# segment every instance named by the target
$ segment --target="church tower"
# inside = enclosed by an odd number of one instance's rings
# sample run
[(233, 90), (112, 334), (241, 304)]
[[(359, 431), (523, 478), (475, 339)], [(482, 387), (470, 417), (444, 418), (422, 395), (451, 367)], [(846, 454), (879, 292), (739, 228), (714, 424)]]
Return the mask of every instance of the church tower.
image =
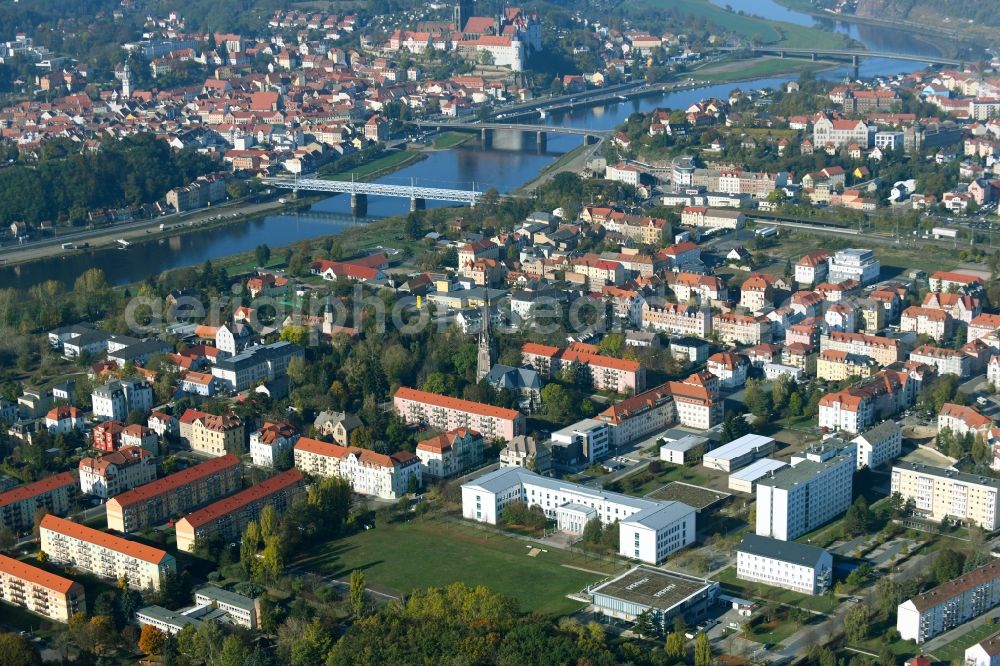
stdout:
[(474, 0), (457, 0), (454, 9), (454, 21), (456, 25), (456, 29), (459, 33), (464, 29), (465, 25), (468, 20), (474, 14)]
[(125, 62), (122, 80), (122, 99), (126, 101), (131, 99), (132, 88), (129, 63)]
[(477, 382), (482, 381), (490, 372), (495, 359), (495, 347), (490, 332), (490, 310), (488, 296), (485, 305), (483, 309), (481, 329), (479, 336), (479, 341), (477, 361), (477, 373), (476, 378)]

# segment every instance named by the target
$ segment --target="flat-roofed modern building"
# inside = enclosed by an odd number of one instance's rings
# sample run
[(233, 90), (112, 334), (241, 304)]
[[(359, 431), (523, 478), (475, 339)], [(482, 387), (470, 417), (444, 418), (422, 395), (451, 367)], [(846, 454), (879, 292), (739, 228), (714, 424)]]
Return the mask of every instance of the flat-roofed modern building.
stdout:
[(130, 532), (165, 522), (172, 517), (235, 491), (242, 487), (240, 461), (235, 455), (226, 455), (206, 461), (116, 496), (106, 503), (106, 513), (109, 528), (122, 532)]
[(539, 506), (549, 518), (556, 520), (562, 530), (575, 534), (582, 533), (582, 525), (596, 516), (606, 525), (619, 521), (620, 541), (619, 553), (624, 556), (655, 564), (661, 562), (671, 553), (693, 543), (695, 536), (695, 509), (680, 502), (643, 499), (544, 477), (519, 467), (507, 467), (484, 475), (462, 486), (463, 517), (495, 525), (501, 520), (503, 508), (511, 502), (522, 502), (530, 506)]
[(709, 438), (694, 435), (687, 435), (675, 440), (667, 442), (660, 446), (660, 459), (674, 464), (683, 465), (701, 458), (709, 444)]
[(65, 472), (17, 487), (0, 494), (0, 525), (16, 533), (27, 531), (33, 527), (35, 512), (42, 508), (55, 515), (66, 515), (76, 494), (77, 481), (71, 473)]
[(816, 528), (846, 512), (852, 500), (853, 475), (856, 464), (856, 454), (851, 446), (842, 453), (829, 446), (817, 454), (807, 453), (804, 458), (792, 458), (792, 466), (780, 469), (771, 476), (757, 480), (756, 488), (756, 534), (785, 541), (792, 540)]
[(194, 550), (197, 542), (217, 533), (225, 540), (237, 538), (250, 521), (257, 520), (265, 506), (272, 506), (278, 515), (288, 509), (297, 497), (304, 493), (305, 487), (302, 473), (297, 469), (290, 469), (267, 479), (229, 497), (222, 499), (179, 520), (176, 525), (177, 549), (190, 552)]
[(0, 554), (0, 599), (56, 621), (66, 623), (74, 613), (86, 610), (84, 587), (79, 583), (12, 558)]
[(679, 616), (686, 622), (692, 624), (705, 617), (719, 595), (719, 583), (689, 575), (646, 566), (638, 566), (606, 582), (601, 583), (590, 589), (595, 610), (608, 617), (633, 622), (641, 615), (648, 612), (654, 624), (664, 630), (669, 629), (674, 618)]
[(40, 526), (41, 549), (53, 563), (70, 565), (103, 578), (114, 580), (125, 579), (129, 587), (138, 590), (160, 590), (167, 575), (178, 573), (174, 556), (162, 550), (113, 535), (55, 516), (47, 515), (42, 520)]
[(222, 588), (212, 586), (208, 586), (195, 591), (195, 604), (200, 605), (212, 605), (225, 612), (234, 623), (252, 630), (257, 629), (258, 605), (256, 600)]
[(943, 632), (960, 625), (1000, 604), (1000, 560), (994, 559), (985, 565), (901, 603), (897, 608), (897, 628), (903, 640), (913, 640), (919, 645)]
[(1000, 514), (998, 510), (998, 492), (1000, 488), (1000, 479), (970, 474), (919, 463), (899, 461), (893, 465), (891, 477), (891, 492), (898, 493), (906, 500), (913, 500), (915, 513), (928, 520), (939, 522), (946, 517), (966, 523), (978, 525), (988, 531), (996, 530), (1000, 525)]
[(833, 556), (821, 548), (792, 541), (783, 541), (750, 533), (745, 535), (737, 551), (737, 578), (783, 588), (809, 595), (823, 594), (831, 586), (833, 578)]
[(789, 465), (784, 462), (769, 458), (762, 458), (739, 470), (730, 474), (728, 481), (728, 486), (731, 490), (753, 494), (756, 488), (756, 482), (760, 479), (769, 477), (781, 469)]
[(773, 438), (755, 434), (747, 434), (708, 452), (704, 455), (702, 464), (708, 468), (723, 471), (728, 473), (743, 467), (760, 458), (767, 456), (775, 450), (775, 442)]

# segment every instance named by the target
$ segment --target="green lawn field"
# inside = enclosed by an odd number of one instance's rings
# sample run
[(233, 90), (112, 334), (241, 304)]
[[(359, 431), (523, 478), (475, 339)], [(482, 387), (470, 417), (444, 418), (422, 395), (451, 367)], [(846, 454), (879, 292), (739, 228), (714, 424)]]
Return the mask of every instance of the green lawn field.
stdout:
[[(455, 582), (485, 586), (518, 599), (523, 610), (555, 615), (573, 612), (584, 605), (566, 598), (567, 594), (580, 591), (589, 584), (602, 579), (617, 569), (609, 563), (551, 548), (532, 557), (528, 556), (530, 544), (524, 541), (441, 520), (417, 519), (406, 523), (382, 524), (373, 529), (323, 544), (297, 560), (295, 564), (309, 570), (346, 579), (354, 569), (364, 570), (369, 586), (403, 594), (419, 588), (445, 585)], [(562, 565), (575, 566), (608, 574), (590, 573)]]

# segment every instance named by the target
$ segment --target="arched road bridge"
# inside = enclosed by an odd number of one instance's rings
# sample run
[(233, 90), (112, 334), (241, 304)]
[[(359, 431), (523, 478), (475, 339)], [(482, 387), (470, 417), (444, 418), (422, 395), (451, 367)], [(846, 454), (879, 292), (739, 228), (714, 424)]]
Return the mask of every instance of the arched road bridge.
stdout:
[(418, 127), (433, 128), (461, 131), (479, 131), (485, 143), (490, 139), (492, 130), (500, 130), (519, 131), (528, 133), (535, 132), (537, 140), (540, 146), (545, 143), (547, 133), (564, 134), (582, 136), (588, 144), (602, 137), (609, 136), (612, 132), (608, 130), (555, 126), (523, 123), (475, 122), (466, 123), (453, 121), (418, 120), (412, 123)]
[(476, 188), (474, 183), (472, 190), (466, 190), (426, 187), (413, 184), (409, 185), (394, 185), (374, 182), (340, 181), (315, 178), (311, 174), (304, 176), (277, 176), (262, 179), (264, 183), (273, 187), (291, 190), (294, 194), (300, 190), (305, 191), (350, 194), (352, 211), (355, 216), (364, 216), (367, 211), (367, 199), (369, 195), (409, 198), (411, 203), (411, 210), (423, 209), (426, 199), (469, 204), (473, 207), (484, 194)]

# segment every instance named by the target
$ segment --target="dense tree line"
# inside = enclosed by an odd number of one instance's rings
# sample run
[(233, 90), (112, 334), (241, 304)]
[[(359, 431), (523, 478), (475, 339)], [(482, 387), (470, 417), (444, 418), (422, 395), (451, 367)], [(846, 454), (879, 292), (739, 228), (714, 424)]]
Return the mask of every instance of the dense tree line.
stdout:
[(17, 164), (5, 170), (0, 182), (0, 224), (6, 225), (13, 221), (40, 222), (44, 220), (84, 224), (89, 210), (151, 203), (163, 198), (169, 189), (186, 184), (198, 176), (214, 171), (219, 165), (213, 160), (190, 149), (174, 153), (167, 143), (149, 133), (139, 133), (120, 140), (104, 140), (99, 151), (84, 153), (73, 143), (66, 140), (55, 140), (44, 144), (38, 163), (33, 165)]

